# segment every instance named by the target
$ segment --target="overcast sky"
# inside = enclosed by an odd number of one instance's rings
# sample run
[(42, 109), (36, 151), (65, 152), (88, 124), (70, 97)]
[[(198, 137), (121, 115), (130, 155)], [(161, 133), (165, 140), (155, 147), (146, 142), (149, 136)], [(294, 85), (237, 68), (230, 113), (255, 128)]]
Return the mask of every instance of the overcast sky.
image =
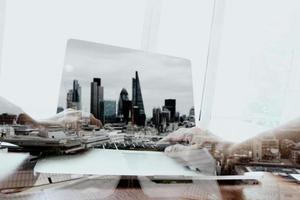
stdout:
[(161, 107), (164, 103), (164, 99), (171, 98), (176, 99), (176, 110), (183, 114), (188, 114), (189, 109), (193, 106), (193, 97), (192, 78), (190, 61), (186, 59), (157, 54), (149, 53), (141, 51), (90, 42), (70, 39), (67, 44), (65, 60), (61, 85), (60, 89), (59, 106), (66, 107), (66, 95), (68, 90), (72, 88), (72, 80), (77, 79), (82, 88), (82, 109), (86, 111), (90, 111), (90, 83), (95, 76), (101, 78), (101, 83), (104, 88), (104, 100), (118, 100), (121, 89), (124, 88), (128, 91), (130, 100), (132, 97), (132, 79), (135, 75), (135, 71), (138, 71), (140, 80), (145, 109), (147, 117), (152, 117), (152, 108), (157, 107)]

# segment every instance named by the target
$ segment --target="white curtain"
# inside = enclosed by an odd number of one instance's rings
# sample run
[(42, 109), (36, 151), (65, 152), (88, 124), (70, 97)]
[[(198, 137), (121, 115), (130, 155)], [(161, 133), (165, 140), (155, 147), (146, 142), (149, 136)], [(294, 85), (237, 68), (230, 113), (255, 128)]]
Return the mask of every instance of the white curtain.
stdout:
[(299, 101), (300, 103), (300, 50), (300, 18), (299, 14), (300, 2), (293, 0), (249, 0), (245, 1), (235, 0), (226, 0), (224, 16), (224, 22), (220, 39), (218, 63), (215, 81), (213, 89), (214, 93), (211, 112), (210, 121), (208, 128), (218, 135), (226, 139), (233, 141), (240, 141), (255, 135), (264, 130), (269, 129), (290, 120), (300, 116)]

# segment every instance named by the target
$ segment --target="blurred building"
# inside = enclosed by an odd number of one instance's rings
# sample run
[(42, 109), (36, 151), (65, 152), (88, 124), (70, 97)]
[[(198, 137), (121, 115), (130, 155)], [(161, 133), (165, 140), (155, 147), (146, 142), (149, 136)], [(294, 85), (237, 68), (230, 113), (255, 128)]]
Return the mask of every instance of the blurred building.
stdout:
[(118, 109), (117, 118), (118, 118), (120, 122), (125, 122), (127, 124), (131, 119), (132, 102), (130, 101), (128, 97), (128, 93), (126, 89), (124, 88), (123, 88), (120, 93), (118, 104)]
[(81, 86), (79, 84), (78, 80), (74, 80), (73, 83), (73, 92), (72, 101), (74, 104), (75, 105), (76, 105), (77, 110), (81, 110)]
[(300, 143), (297, 143), (291, 150), (291, 160), (296, 164), (300, 165)]
[(195, 111), (193, 106), (189, 111), (188, 121), (191, 122), (195, 122)]
[(67, 104), (67, 108), (71, 108), (77, 110), (81, 110), (81, 86), (79, 84), (78, 80), (73, 80), (73, 89), (70, 89), (67, 94), (67, 100), (66, 98)]
[(168, 109), (170, 112), (170, 121), (173, 122), (175, 121), (176, 107), (176, 99), (165, 99), (165, 103), (164, 108)]
[(177, 112), (175, 114), (175, 121), (178, 122), (180, 121), (180, 114), (181, 113)]
[(267, 138), (263, 138), (261, 142), (262, 144), (261, 149), (262, 147), (262, 159), (265, 160), (276, 160), (280, 159), (279, 144), (279, 140), (274, 137), (265, 137)]
[(164, 107), (163, 106), (163, 110), (162, 110), (160, 118), (161, 118), (161, 122), (163, 122), (170, 123), (171, 121), (171, 111)]
[(195, 110), (193, 106), (189, 111), (189, 116), (194, 116), (195, 114)]
[(160, 117), (161, 109), (159, 108), (153, 108), (152, 113), (152, 122), (156, 129), (157, 128), (158, 128), (160, 124)]
[(163, 109), (160, 114), (160, 130), (158, 131), (162, 132), (166, 132), (166, 130), (170, 122), (171, 114), (171, 112), (167, 109)]
[(281, 158), (285, 159), (289, 159), (290, 157), (292, 148), (296, 145), (295, 144), (292, 140), (286, 139), (284, 139), (280, 141), (280, 150)]
[(72, 108), (73, 106), (72, 101), (73, 95), (73, 91), (74, 90), (70, 89), (67, 94), (66, 101), (67, 102), (67, 106), (65, 107), (69, 108)]
[(152, 122), (155, 127), (156, 129), (157, 127), (158, 132), (166, 132), (167, 129), (169, 125), (170, 121), (170, 117), (171, 115), (169, 110), (165, 108), (164, 107), (162, 111), (160, 108), (153, 108), (153, 111)]
[(94, 78), (92, 83), (91, 81), (91, 93), (90, 108), (90, 112), (98, 119), (102, 122), (104, 121), (104, 89), (101, 85), (101, 79), (99, 78), (95, 78)]
[(262, 157), (261, 144), (260, 142), (256, 142), (255, 139), (252, 143), (252, 157), (254, 161), (258, 161), (261, 160)]
[(0, 116), (0, 125), (11, 125), (16, 123), (17, 119), (17, 115), (5, 113), (2, 113)]
[(280, 141), (273, 136), (267, 136), (254, 140), (253, 141), (252, 147), (253, 147), (252, 153), (254, 162), (255, 161), (275, 161), (280, 159), (279, 142)]
[(110, 100), (104, 100), (104, 123), (112, 123), (116, 122), (116, 101)]
[(143, 101), (140, 83), (138, 73), (136, 70), (135, 74), (135, 78), (132, 79), (132, 123), (140, 126), (144, 126), (145, 124), (146, 116), (145, 114)]

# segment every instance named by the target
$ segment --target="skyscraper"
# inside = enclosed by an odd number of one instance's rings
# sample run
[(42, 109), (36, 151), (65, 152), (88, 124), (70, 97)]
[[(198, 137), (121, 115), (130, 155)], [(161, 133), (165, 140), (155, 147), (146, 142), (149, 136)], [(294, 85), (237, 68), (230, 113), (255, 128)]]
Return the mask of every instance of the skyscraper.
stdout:
[(153, 108), (152, 124), (153, 123), (155, 127), (156, 129), (157, 127), (158, 132), (163, 133), (161, 132), (166, 132), (168, 125), (169, 127), (170, 117), (170, 111), (164, 107), (162, 111), (160, 108)]
[(189, 111), (189, 116), (194, 116), (195, 115), (195, 111), (194, 107), (191, 107)]
[(132, 112), (133, 116), (132, 118), (133, 124), (144, 126), (145, 124), (146, 117), (144, 109), (143, 99), (142, 97), (141, 88), (139, 80), (138, 72), (136, 70), (135, 74), (135, 78), (132, 79)]
[(129, 99), (128, 97), (128, 93), (126, 89), (124, 88), (123, 88), (120, 93), (118, 104), (118, 117), (122, 123), (123, 122), (128, 123), (131, 117), (132, 103)]
[(160, 130), (158, 131), (162, 132), (166, 132), (166, 130), (169, 124), (170, 120), (170, 115), (171, 115), (169, 110), (167, 109), (163, 109), (160, 114)]
[(73, 80), (73, 87), (72, 100), (73, 104), (76, 108), (76, 110), (81, 110), (81, 86), (79, 84), (78, 80)]
[(67, 108), (73, 108), (71, 109), (81, 110), (81, 86), (79, 84), (78, 80), (73, 80), (73, 89), (70, 89), (67, 94)]
[(66, 100), (67, 104), (67, 108), (72, 108), (73, 104), (72, 106), (73, 92), (73, 91), (74, 90), (70, 89), (67, 94)]
[(104, 122), (107, 123), (112, 123), (116, 121), (116, 101), (110, 100), (104, 100)]
[(81, 110), (81, 88), (79, 84), (78, 80), (73, 80), (73, 91), (72, 102), (77, 103), (78, 103), (78, 110)]
[(153, 110), (152, 121), (155, 127), (158, 128), (160, 124), (160, 117), (161, 109), (159, 108), (153, 108)]
[(188, 121), (193, 122), (195, 122), (195, 110), (193, 106), (189, 111), (188, 120)]
[(165, 103), (164, 107), (170, 111), (170, 122), (174, 122), (175, 121), (176, 105), (176, 99), (165, 99)]
[(91, 81), (91, 93), (90, 108), (90, 112), (98, 119), (102, 121), (100, 122), (104, 122), (104, 89), (101, 85), (101, 79), (99, 78), (94, 78), (92, 83)]

